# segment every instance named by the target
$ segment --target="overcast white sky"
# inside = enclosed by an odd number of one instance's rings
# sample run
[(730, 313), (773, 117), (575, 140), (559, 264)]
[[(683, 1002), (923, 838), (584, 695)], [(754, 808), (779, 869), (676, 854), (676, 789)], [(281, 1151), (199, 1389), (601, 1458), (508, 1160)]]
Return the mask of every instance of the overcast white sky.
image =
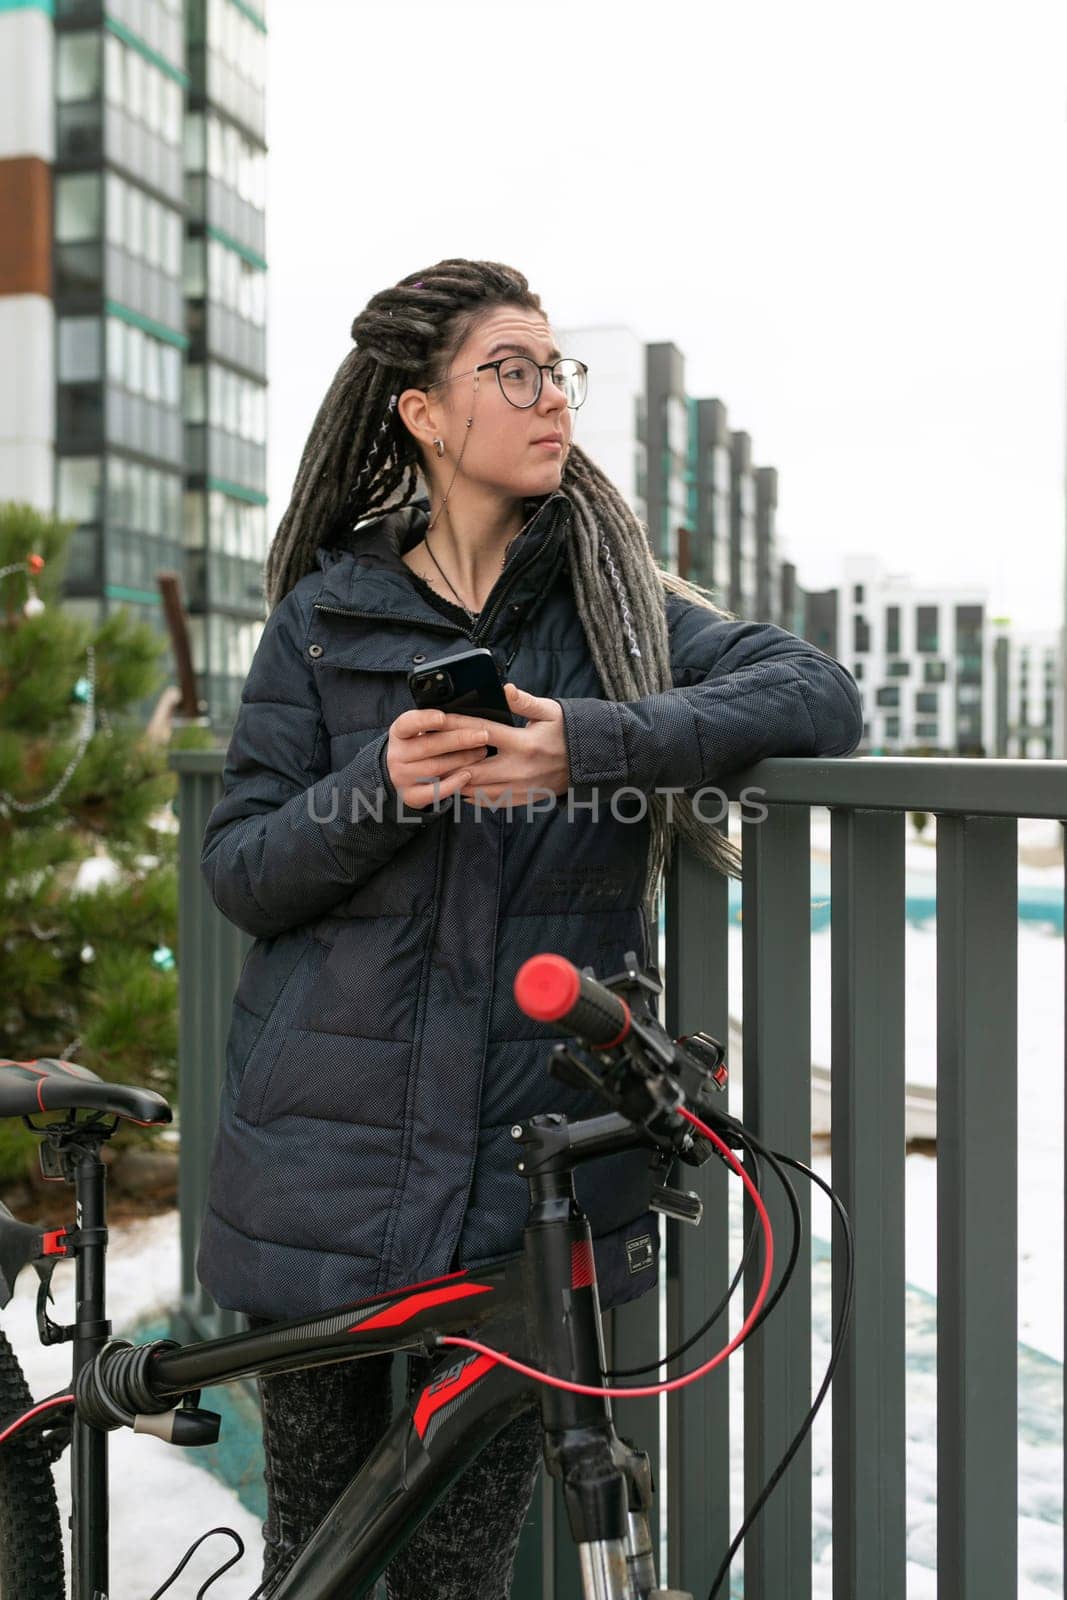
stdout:
[(1061, 0), (904, 0), (876, 7), (867, 0), (660, 0), (638, 6), (618, 0), (387, 0), (274, 0), (269, 9), (268, 202), (271, 534), (283, 512), (313, 415), (350, 343), (350, 323), (371, 294), (407, 273), (451, 254), (507, 260), (526, 273), (557, 326), (625, 322), (644, 340), (673, 340), (686, 355), (688, 392), (722, 398), (733, 426), (751, 433), (755, 462), (779, 468), (781, 545), (809, 589), (838, 582), (844, 552), (867, 549), (919, 580), (988, 583), (992, 607), (1022, 626), (1058, 626), (1062, 615), (1067, 359), (1067, 12)]

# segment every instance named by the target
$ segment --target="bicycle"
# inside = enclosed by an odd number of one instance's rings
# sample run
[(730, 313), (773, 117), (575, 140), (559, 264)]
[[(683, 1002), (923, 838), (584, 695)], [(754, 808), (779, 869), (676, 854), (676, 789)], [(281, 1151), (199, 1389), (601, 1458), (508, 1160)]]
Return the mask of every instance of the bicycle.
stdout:
[[(647, 1455), (614, 1433), (610, 1401), (615, 1394), (657, 1394), (694, 1381), (723, 1360), (760, 1324), (784, 1291), (800, 1248), (796, 1197), (790, 1257), (772, 1295), (773, 1240), (758, 1181), (764, 1159), (792, 1196), (784, 1164), (804, 1173), (828, 1193), (844, 1230), (850, 1286), (852, 1247), (847, 1217), (823, 1181), (794, 1159), (765, 1150), (749, 1130), (716, 1105), (728, 1078), (722, 1044), (704, 1032), (671, 1039), (649, 1003), (663, 988), (627, 951), (624, 971), (604, 980), (554, 954), (531, 956), (513, 981), (519, 1007), (537, 1021), (562, 1023), (572, 1036), (551, 1046), (548, 1071), (563, 1082), (596, 1090), (611, 1109), (574, 1123), (556, 1112), (537, 1115), (511, 1129), (531, 1202), (521, 1252), (483, 1272), (461, 1271), (255, 1331), (186, 1345), (164, 1337), (139, 1346), (111, 1336), (101, 1284), (107, 1242), (105, 1173), (99, 1150), (123, 1119), (150, 1128), (172, 1120), (167, 1100), (149, 1089), (105, 1082), (87, 1069), (66, 1061), (0, 1062), (0, 1115), (18, 1115), (41, 1138), (42, 1171), (74, 1184), (77, 1227), (43, 1230), (0, 1209), (0, 1308), (10, 1302), (17, 1273), (31, 1262), (38, 1274), (37, 1323), (42, 1343), (74, 1343), (71, 1388), (33, 1403), (7, 1341), (0, 1334), (0, 1600), (68, 1600), (51, 1464), (71, 1445), (71, 1600), (108, 1600), (107, 1434), (123, 1425), (185, 1447), (215, 1443), (221, 1418), (199, 1406), (202, 1387), (392, 1350), (442, 1353), (426, 1380), (285, 1570), (256, 1587), (252, 1600), (328, 1600), (369, 1594), (390, 1559), (483, 1445), (523, 1408), (540, 1404), (546, 1471), (560, 1480), (571, 1534), (577, 1545), (585, 1600), (693, 1600), (692, 1594), (657, 1587), (649, 1520), (654, 1490)], [(698, 1196), (666, 1185), (676, 1157), (696, 1166), (716, 1154), (740, 1176), (756, 1214), (741, 1261), (723, 1301), (682, 1349), (700, 1337), (727, 1305), (762, 1229), (764, 1250), (761, 1285), (737, 1335), (695, 1371), (665, 1383), (619, 1390), (607, 1387), (591, 1230), (575, 1199), (573, 1171), (585, 1160), (641, 1144), (650, 1149), (651, 1204), (665, 1215), (697, 1224), (703, 1210)], [(823, 1387), (783, 1458), (753, 1504), (712, 1585), (716, 1595), (748, 1527), (799, 1447), (831, 1382), (852, 1309), (848, 1286)], [(75, 1256), (77, 1322), (61, 1328), (47, 1314), (55, 1262)], [(239, 1551), (205, 1580), (198, 1597), (244, 1553), (235, 1530), (230, 1533)], [(176, 1580), (204, 1533), (150, 1600), (158, 1600)], [(52, 1110), (66, 1116), (40, 1125), (32, 1117)], [(752, 1174), (732, 1150), (745, 1151)]]

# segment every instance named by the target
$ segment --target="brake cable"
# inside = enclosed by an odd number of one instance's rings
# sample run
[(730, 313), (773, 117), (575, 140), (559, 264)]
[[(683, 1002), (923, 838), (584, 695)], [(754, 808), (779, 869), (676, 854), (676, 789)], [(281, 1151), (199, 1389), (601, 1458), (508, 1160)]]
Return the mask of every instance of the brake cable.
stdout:
[(476, 1341), (456, 1336), (438, 1336), (434, 1342), (438, 1347), (453, 1346), (469, 1349), (536, 1381), (568, 1392), (613, 1398), (650, 1397), (672, 1392), (691, 1384), (722, 1363), (742, 1344), (752, 1330), (766, 1301), (773, 1270), (774, 1247), (770, 1220), (760, 1194), (749, 1175), (722, 1138), (686, 1107), (679, 1106), (676, 1112), (714, 1146), (727, 1163), (742, 1180), (759, 1217), (765, 1244), (765, 1256), (762, 1276), (755, 1300), (736, 1335), (721, 1350), (691, 1372), (658, 1384), (617, 1388), (572, 1383), (516, 1360), (505, 1353)]

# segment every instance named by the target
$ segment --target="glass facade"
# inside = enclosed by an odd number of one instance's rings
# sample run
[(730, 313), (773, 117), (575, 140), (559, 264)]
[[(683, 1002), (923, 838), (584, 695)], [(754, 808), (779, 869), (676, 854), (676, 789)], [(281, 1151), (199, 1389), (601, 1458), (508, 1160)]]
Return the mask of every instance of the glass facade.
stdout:
[(182, 575), (196, 671), (214, 722), (224, 729), (232, 720), (265, 613), (261, 577), (268, 543), (266, 501), (266, 320), (264, 84), (266, 29), (259, 5), (236, 0), (56, 0), (54, 229), (53, 258), (56, 323), (56, 506), (72, 525), (64, 597), (80, 614), (101, 616), (120, 603), (163, 630), (157, 574), (167, 568)]

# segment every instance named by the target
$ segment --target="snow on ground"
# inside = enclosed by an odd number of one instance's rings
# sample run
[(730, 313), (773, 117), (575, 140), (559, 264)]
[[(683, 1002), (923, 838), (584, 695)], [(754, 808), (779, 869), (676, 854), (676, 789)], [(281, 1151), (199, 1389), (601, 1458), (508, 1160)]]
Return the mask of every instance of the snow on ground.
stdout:
[[(261, 1526), (232, 1490), (192, 1462), (193, 1453), (123, 1428), (109, 1434), (111, 1600), (144, 1600), (166, 1581), (196, 1537), (219, 1524), (235, 1528), (245, 1545), (245, 1555), (209, 1588), (210, 1600), (248, 1600), (262, 1576)], [(155, 1217), (110, 1228), (107, 1261), (107, 1306), (115, 1337), (127, 1336), (130, 1327), (163, 1316), (177, 1298), (179, 1279), (178, 1212), (171, 1211)], [(71, 1345), (40, 1346), (35, 1313), (38, 1279), (31, 1267), (18, 1280), (15, 1297), (2, 1314), (3, 1328), (16, 1351), (35, 1399), (64, 1390), (71, 1377)], [(209, 1575), (237, 1552), (233, 1540), (217, 1534), (201, 1545), (167, 1593), (164, 1600), (192, 1600)], [(64, 1325), (73, 1321), (74, 1263), (59, 1262), (52, 1279), (54, 1302), (49, 1308), (51, 1319)], [(69, 1579), (70, 1450), (61, 1455), (55, 1474), (65, 1538)]]

